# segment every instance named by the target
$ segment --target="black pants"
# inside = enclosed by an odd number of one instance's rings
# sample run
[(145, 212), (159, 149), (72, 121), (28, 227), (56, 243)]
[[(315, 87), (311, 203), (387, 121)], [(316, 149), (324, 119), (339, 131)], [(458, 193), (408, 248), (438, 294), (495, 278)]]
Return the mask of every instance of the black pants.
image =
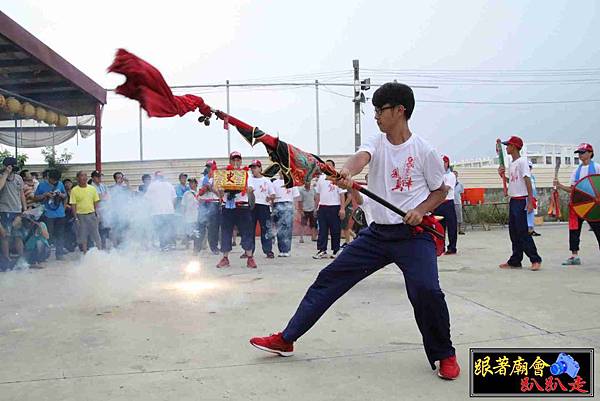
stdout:
[(444, 217), (440, 222), (444, 229), (447, 234), (449, 243), (446, 250), (450, 252), (457, 252), (457, 220), (456, 211), (453, 200), (447, 200), (435, 209), (434, 214), (439, 215)]
[(66, 217), (56, 218), (50, 218), (46, 217), (45, 222), (47, 226), (50, 238), (50, 240), (55, 247), (55, 254), (57, 258), (65, 254), (64, 243), (65, 233)]
[(252, 222), (252, 218), (251, 211), (248, 206), (237, 206), (236, 208), (230, 209), (222, 208), (221, 223), (221, 251), (226, 254), (232, 250), (232, 237), (234, 225), (238, 227), (239, 234), (241, 235), (241, 246), (246, 251), (252, 251), (254, 240), (254, 230), (251, 226)]
[(341, 221), (339, 215), (340, 206), (334, 206), (320, 205), (317, 212), (318, 230), (318, 236), (317, 247), (319, 251), (327, 251), (327, 246), (329, 234), (331, 234), (331, 248), (334, 253), (338, 252), (340, 248), (341, 226)]
[[(574, 230), (569, 230), (569, 244), (570, 248), (569, 248), (571, 252), (575, 252), (579, 251), (580, 237), (583, 223), (584, 219), (578, 218), (578, 228)], [(587, 222), (590, 226), (596, 237), (600, 249), (600, 222)]]
[(201, 203), (198, 212), (198, 224), (199, 236), (198, 241), (200, 245), (203, 244), (206, 234), (209, 247), (212, 252), (218, 252), (219, 248), (218, 244), (219, 240), (220, 220), (220, 205), (216, 202), (211, 202), (207, 203)]
[(523, 258), (523, 252), (527, 255), (532, 263), (540, 263), (542, 260), (537, 251), (533, 237), (529, 234), (529, 230), (527, 220), (526, 199), (519, 199), (511, 198), (509, 205), (509, 232), (512, 245), (512, 254), (507, 263), (512, 266), (517, 267), (521, 267), (521, 263)]
[(450, 323), (449, 314), (444, 294), (440, 287), (439, 282), (435, 245), (430, 235), (425, 233), (412, 235), (409, 227), (403, 224), (391, 225), (379, 225), (374, 223), (359, 233), (358, 237), (345, 248), (336, 259), (321, 271), (302, 300), (296, 312), (283, 332), (283, 338), (287, 341), (294, 342), (310, 329), (333, 303), (360, 281), (391, 263), (398, 265), (404, 276), (408, 297), (413, 307), (416, 323), (422, 335), (425, 351), (432, 368), (435, 369), (434, 362), (455, 354), (450, 335)]

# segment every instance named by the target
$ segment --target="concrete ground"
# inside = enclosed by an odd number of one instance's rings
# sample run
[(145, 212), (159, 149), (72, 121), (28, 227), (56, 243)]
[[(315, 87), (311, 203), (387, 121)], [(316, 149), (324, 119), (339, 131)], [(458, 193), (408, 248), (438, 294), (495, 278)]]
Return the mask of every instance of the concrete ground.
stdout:
[(45, 269), (0, 273), (0, 400), (361, 400), (468, 400), (468, 351), (470, 347), (600, 347), (600, 259), (597, 244), (586, 226), (583, 231), (582, 266), (567, 269), (559, 264), (568, 254), (567, 225), (545, 225), (537, 230), (543, 235), (535, 239), (544, 261), (542, 271), (533, 272), (527, 269), (504, 271), (496, 267), (510, 255), (507, 229), (469, 232), (459, 238), (459, 255), (439, 258), (440, 278), (451, 313), (453, 339), (464, 374), (453, 383), (439, 379), (427, 364), (400, 271), (391, 265), (355, 287), (326, 313), (319, 323), (296, 344), (296, 355), (289, 358), (276, 357), (250, 347), (248, 338), (281, 330), (325, 261), (313, 261), (314, 243), (295, 244), (291, 258), (270, 260), (258, 256), (259, 270), (244, 269), (238, 252), (232, 255), (233, 268), (218, 270), (214, 268), (218, 258), (212, 255), (194, 259), (187, 250), (165, 254), (136, 252), (126, 254), (91, 252), (79, 261), (74, 255), (65, 263), (49, 262)]

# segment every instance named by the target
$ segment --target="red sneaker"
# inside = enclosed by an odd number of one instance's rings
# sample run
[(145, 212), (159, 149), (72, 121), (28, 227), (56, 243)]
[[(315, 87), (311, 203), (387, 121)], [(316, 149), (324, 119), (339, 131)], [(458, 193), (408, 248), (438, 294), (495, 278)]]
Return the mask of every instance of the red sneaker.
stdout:
[(460, 367), (456, 360), (456, 356), (454, 355), (447, 358), (443, 359), (439, 361), (439, 365), (438, 376), (444, 379), (449, 380), (455, 380), (459, 376), (460, 372)]
[(283, 338), (281, 332), (267, 337), (255, 337), (250, 340), (250, 344), (257, 348), (262, 350), (280, 355), (285, 357), (293, 355), (293, 342), (286, 342)]
[(229, 267), (230, 265), (229, 258), (224, 256), (216, 266), (218, 268), (222, 268)]
[(247, 267), (250, 268), (257, 268), (257, 265), (253, 257), (251, 256), (247, 258)]

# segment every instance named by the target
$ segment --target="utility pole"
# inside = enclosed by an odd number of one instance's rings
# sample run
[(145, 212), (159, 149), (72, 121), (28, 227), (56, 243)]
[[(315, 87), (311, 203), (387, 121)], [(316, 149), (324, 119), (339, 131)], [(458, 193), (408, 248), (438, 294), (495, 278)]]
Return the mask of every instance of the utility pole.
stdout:
[[(230, 89), (229, 80), (226, 80), (226, 100), (227, 114), (230, 115)], [(227, 155), (228, 159), (231, 152), (231, 136), (229, 124), (227, 124)]]
[(361, 94), (360, 89), (359, 66), (359, 59), (353, 60), (354, 78), (354, 96), (353, 100), (354, 104), (354, 117), (355, 151), (357, 151), (361, 144), (361, 135), (360, 112), (360, 96)]
[(319, 86), (318, 80), (315, 80), (315, 84), (316, 104), (316, 123), (317, 145), (317, 155), (320, 155), (320, 124), (319, 117), (320, 119), (319, 112), (319, 91), (318, 84)]
[(354, 76), (354, 96), (353, 100), (354, 104), (355, 146), (355, 151), (359, 150), (361, 143), (361, 124), (360, 120), (361, 108), (361, 103), (365, 103), (366, 99), (364, 93), (361, 91), (366, 91), (370, 89), (370, 78), (365, 79), (361, 81), (359, 75), (359, 60), (353, 60)]

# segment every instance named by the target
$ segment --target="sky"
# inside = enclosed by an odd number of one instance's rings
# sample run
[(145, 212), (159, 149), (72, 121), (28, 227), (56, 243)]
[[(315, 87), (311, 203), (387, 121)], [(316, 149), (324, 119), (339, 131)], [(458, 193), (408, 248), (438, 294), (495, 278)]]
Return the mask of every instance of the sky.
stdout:
[[(157, 67), (170, 85), (230, 83), (305, 82), (352, 83), (352, 59), (360, 60), (360, 76), (378, 84), (396, 79), (414, 86), (438, 86), (434, 88), (415, 88), (416, 106), (410, 125), (413, 132), (426, 138), (441, 152), (456, 160), (493, 156), (496, 138), (518, 135), (528, 142), (576, 143), (585, 141), (600, 146), (600, 49), (600, 3), (593, 0), (568, 1), (478, 0), (451, 2), (439, 0), (403, 1), (350, 0), (342, 1), (266, 1), (262, 0), (141, 2), (125, 1), (53, 1), (50, 8), (47, 2), (30, 0), (4, 1), (1, 10), (106, 89), (122, 83), (124, 77), (106, 72), (117, 48), (124, 47)], [(230, 89), (231, 114), (308, 151), (317, 152), (315, 87)], [(221, 124), (215, 122), (209, 127), (198, 124), (196, 115), (161, 119), (143, 117), (144, 160), (219, 157), (227, 155), (227, 136)], [(352, 87), (324, 86), (319, 91), (320, 154), (348, 154), (354, 151)], [(102, 138), (103, 161), (139, 160), (138, 105), (133, 101), (110, 93), (104, 111)], [(74, 163), (94, 161), (94, 138), (70, 140), (57, 148), (72, 151)], [(175, 94), (196, 93), (214, 108), (226, 109), (225, 89), (207, 90), (178, 90)], [(378, 133), (370, 101), (374, 88), (370, 90), (362, 110), (362, 140)], [(249, 157), (266, 155), (263, 148), (249, 146), (232, 130), (231, 148)], [(30, 162), (42, 162), (39, 150), (30, 150)]]

